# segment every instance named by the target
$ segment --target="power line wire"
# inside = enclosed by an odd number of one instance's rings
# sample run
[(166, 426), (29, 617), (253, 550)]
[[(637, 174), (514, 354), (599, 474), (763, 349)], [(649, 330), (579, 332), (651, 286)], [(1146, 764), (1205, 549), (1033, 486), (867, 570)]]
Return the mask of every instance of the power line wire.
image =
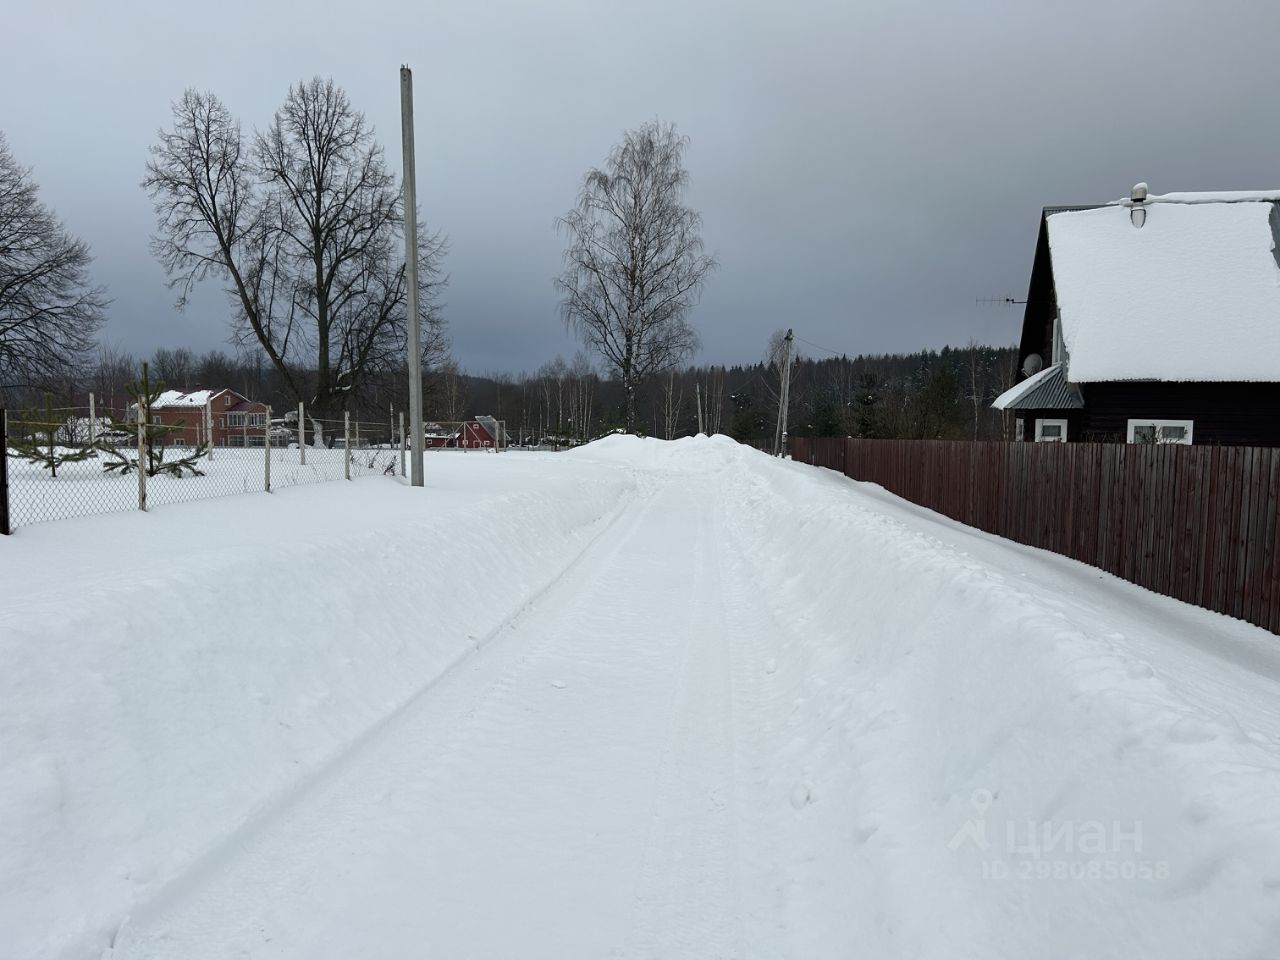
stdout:
[(849, 356), (849, 351), (837, 351), (817, 344), (795, 334), (794, 339), (798, 340), (810, 346), (836, 356)]

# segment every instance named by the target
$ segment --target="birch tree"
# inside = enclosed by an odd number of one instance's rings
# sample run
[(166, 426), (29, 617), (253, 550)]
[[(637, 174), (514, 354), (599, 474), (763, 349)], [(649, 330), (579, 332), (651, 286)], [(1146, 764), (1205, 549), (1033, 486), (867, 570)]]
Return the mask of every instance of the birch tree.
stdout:
[(698, 337), (688, 318), (716, 261), (703, 252), (700, 215), (681, 202), (689, 178), (682, 161), (689, 142), (670, 125), (653, 121), (626, 133), (622, 142), (613, 148), (604, 168), (594, 168), (586, 174), (576, 207), (557, 222), (568, 237), (564, 270), (555, 282), (562, 295), (562, 318), (601, 359), (623, 386), (626, 431), (636, 432), (636, 390), (641, 383), (678, 365), (698, 347)]

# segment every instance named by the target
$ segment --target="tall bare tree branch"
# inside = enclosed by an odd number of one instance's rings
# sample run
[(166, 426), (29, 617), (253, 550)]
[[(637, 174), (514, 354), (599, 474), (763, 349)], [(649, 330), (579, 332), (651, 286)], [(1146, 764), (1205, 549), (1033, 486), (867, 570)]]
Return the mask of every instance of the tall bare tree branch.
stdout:
[[(402, 367), (407, 340), (402, 193), (366, 120), (333, 81), (316, 78), (293, 86), (269, 126), (246, 142), (239, 123), (213, 94), (188, 90), (173, 107), (173, 127), (160, 132), (143, 183), (155, 203), (158, 225), (152, 248), (184, 300), (194, 285), (212, 274), (224, 280), (235, 311), (233, 334), (240, 346), (259, 344), (295, 399), (307, 402), (318, 417), (334, 414), (377, 374)], [(418, 250), (424, 360), (428, 367), (442, 361), (449, 348), (438, 295), (446, 281), (440, 267), (446, 247), (443, 237), (421, 232)]]
[(28, 169), (19, 166), (0, 133), (0, 391), (48, 387), (77, 373), (87, 358), (107, 304), (104, 288), (91, 284), (88, 269), (92, 259), (87, 244), (71, 234), (38, 197), (38, 189)]

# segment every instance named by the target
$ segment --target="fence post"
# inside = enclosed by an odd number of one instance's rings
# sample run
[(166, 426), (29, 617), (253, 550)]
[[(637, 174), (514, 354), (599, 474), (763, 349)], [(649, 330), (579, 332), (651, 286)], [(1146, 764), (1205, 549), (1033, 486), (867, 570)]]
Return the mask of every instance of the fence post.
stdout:
[(300, 465), (305, 465), (306, 461), (305, 451), (306, 449), (306, 439), (305, 412), (304, 403), (300, 401), (298, 405), (298, 425), (297, 429), (298, 443), (300, 454)]
[(402, 477), (406, 476), (406, 439), (404, 427), (404, 414), (402, 410), (399, 415), (400, 451), (400, 473)]
[(208, 458), (211, 463), (214, 459), (214, 438), (212, 408), (212, 399), (207, 397), (204, 413), (206, 435), (206, 439), (208, 446)]
[(0, 408), (0, 535), (11, 535), (8, 466), (8, 447), (7, 410)]
[[(141, 391), (138, 396), (137, 407), (137, 459), (138, 489), (138, 509), (145, 512), (147, 508), (146, 480), (147, 462), (145, 433), (147, 420), (149, 416), (147, 397)], [(146, 368), (144, 363), (144, 378), (146, 373)]]
[(265, 454), (264, 459), (264, 492), (271, 493), (271, 407), (268, 405), (265, 416), (264, 447)]
[(344, 478), (349, 481), (351, 478), (351, 445), (350, 416), (349, 411), (344, 411)]
[(96, 418), (95, 397), (93, 391), (88, 394), (89, 404), (89, 445), (92, 446), (96, 444)]

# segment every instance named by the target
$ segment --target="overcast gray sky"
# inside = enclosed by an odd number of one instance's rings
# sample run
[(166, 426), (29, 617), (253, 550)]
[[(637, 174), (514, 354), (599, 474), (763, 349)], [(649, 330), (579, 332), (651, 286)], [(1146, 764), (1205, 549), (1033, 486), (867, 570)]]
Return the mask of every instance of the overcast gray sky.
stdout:
[(1012, 308), (975, 305), (975, 297), (1025, 293), (1041, 205), (1113, 200), (1142, 178), (1156, 191), (1280, 187), (1280, 107), (1276, 102), (1280, 2), (1135, 2), (697, 2), (489, 2), (119, 3), (14, 0), (4, 12), (5, 54), (0, 59), (0, 124), (20, 162), (34, 167), (44, 200), (94, 248), (96, 277), (115, 299), (102, 338), (138, 353), (185, 345), (201, 351), (226, 344), (228, 306), (212, 285), (181, 315), (147, 249), (154, 216), (139, 183), (156, 128), (169, 122), (169, 103), (188, 85), (215, 91), (249, 128), (267, 122), (292, 82), (317, 74), (333, 77), (372, 121), (398, 172), (398, 65), (414, 67), (420, 202), (429, 223), (449, 236), (447, 311), (456, 357), (471, 372), (530, 369), (575, 347), (560, 325), (552, 282), (564, 247), (553, 220), (571, 206), (584, 170), (602, 162), (623, 129), (657, 116), (691, 137), (689, 202), (704, 215), (706, 245), (721, 260), (692, 319), (704, 338), (699, 361), (731, 363), (758, 360), (771, 330), (789, 325), (810, 342), (855, 353), (1014, 340), (1021, 316)]

